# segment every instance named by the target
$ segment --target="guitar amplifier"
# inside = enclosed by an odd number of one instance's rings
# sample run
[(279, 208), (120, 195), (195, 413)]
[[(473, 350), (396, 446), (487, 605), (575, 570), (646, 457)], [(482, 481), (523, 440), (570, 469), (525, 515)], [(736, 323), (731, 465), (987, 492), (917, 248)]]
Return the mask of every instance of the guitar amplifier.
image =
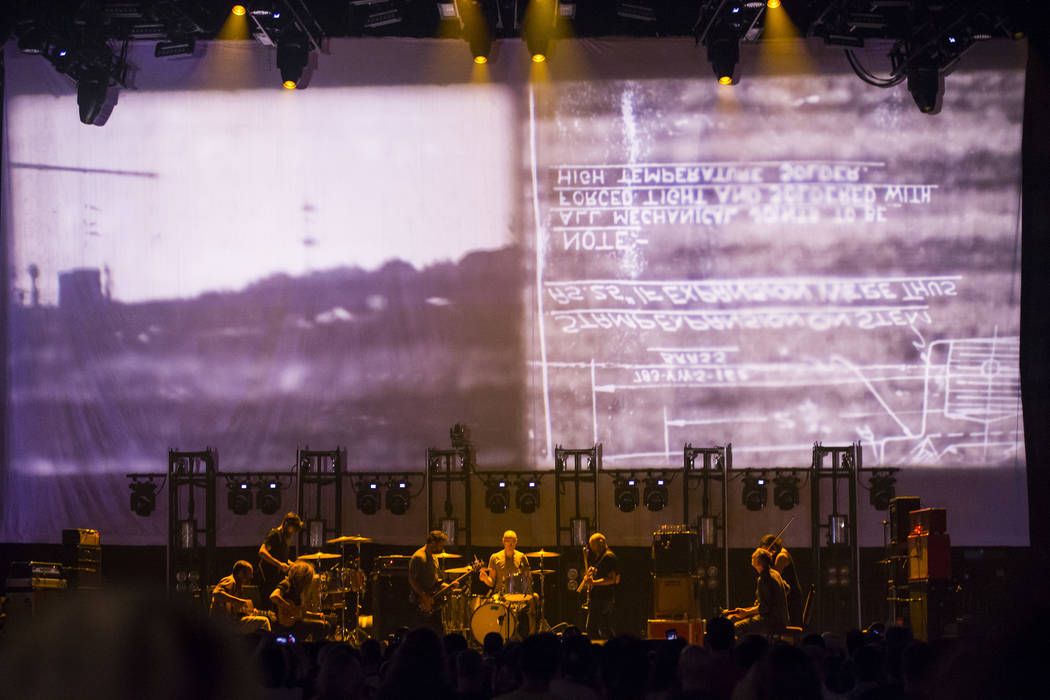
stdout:
[(664, 525), (652, 533), (651, 559), (653, 573), (658, 575), (667, 574), (690, 574), (695, 571), (697, 562), (697, 532), (683, 525)]
[(420, 615), (416, 607), (409, 599), (411, 589), (406, 575), (393, 575), (377, 574), (373, 576), (372, 593), (374, 624), (374, 631), (377, 639), (383, 639), (403, 626), (415, 626)]
[(910, 512), (920, 508), (920, 501), (919, 497), (898, 496), (890, 500), (889, 515), (891, 544), (902, 545), (907, 544), (907, 538), (910, 533), (911, 527), (909, 516)]
[(64, 529), (62, 532), (62, 544), (66, 547), (89, 546), (98, 547), (100, 543), (99, 531), (91, 529)]
[(695, 578), (687, 575), (679, 576), (656, 576), (653, 580), (653, 609), (655, 618), (694, 618), (699, 616)]
[(947, 532), (946, 519), (946, 510), (942, 508), (925, 508), (911, 511), (909, 515), (911, 534), (943, 534)]
[(928, 534), (914, 535), (908, 537), (909, 575), (909, 580), (942, 579), (951, 579), (951, 556), (950, 537), (946, 534)]
[(16, 592), (65, 589), (67, 585), (63, 577), (63, 568), (61, 564), (52, 562), (22, 561), (11, 562), (5, 585), (7, 592)]

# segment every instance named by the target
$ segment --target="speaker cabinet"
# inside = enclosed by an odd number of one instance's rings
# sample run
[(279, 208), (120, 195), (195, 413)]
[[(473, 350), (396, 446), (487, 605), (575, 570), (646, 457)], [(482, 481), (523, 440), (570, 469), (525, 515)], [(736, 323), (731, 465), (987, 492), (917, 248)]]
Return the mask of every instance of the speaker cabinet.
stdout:
[(375, 575), (372, 590), (374, 629), (377, 638), (382, 639), (395, 632), (401, 627), (415, 625), (420, 615), (416, 607), (409, 599), (411, 589), (406, 575)]
[(653, 586), (654, 618), (692, 618), (699, 617), (695, 580), (692, 576), (684, 575), (677, 576), (656, 576), (653, 580)]
[(949, 581), (926, 581), (912, 582), (909, 586), (909, 610), (912, 632), (915, 639), (928, 642), (943, 637), (946, 633), (949, 626), (955, 624), (955, 595), (953, 586)]
[(891, 542), (893, 544), (903, 545), (907, 543), (907, 539), (910, 532), (910, 524), (909, 513), (920, 508), (920, 501), (919, 497), (899, 496), (890, 500), (889, 515)]
[(910, 580), (923, 579), (951, 579), (951, 556), (950, 537), (946, 534), (923, 534), (909, 536), (908, 541), (909, 565), (909, 576)]

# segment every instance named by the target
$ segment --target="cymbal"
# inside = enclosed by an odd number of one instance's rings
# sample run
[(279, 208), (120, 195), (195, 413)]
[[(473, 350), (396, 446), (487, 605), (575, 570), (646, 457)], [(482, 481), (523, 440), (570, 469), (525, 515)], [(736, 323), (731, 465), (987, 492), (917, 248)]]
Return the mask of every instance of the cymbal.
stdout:
[(561, 556), (559, 553), (548, 551), (542, 549), (536, 552), (526, 553), (526, 556), (530, 557), (549, 558), (557, 557)]
[(372, 538), (360, 536), (341, 536), (327, 541), (327, 544), (361, 543), (367, 543), (375, 541)]
[(437, 558), (445, 559), (450, 558), (462, 558), (463, 555), (459, 554), (452, 553), (446, 552), (442, 552), (434, 555)]
[(536, 570), (531, 571), (532, 575), (551, 575), (556, 573), (556, 570), (544, 569)]
[(326, 597), (329, 596), (342, 595), (350, 593), (355, 592), (353, 588), (344, 588), (340, 589), (330, 589), (323, 591), (322, 595)]
[(442, 573), (456, 575), (460, 574), (464, 574), (470, 572), (472, 567), (468, 566), (449, 569), (445, 569)]
[(316, 561), (329, 559), (340, 558), (339, 554), (319, 552), (302, 555), (297, 558), (299, 560), (308, 560), (306, 561), (314, 560)]

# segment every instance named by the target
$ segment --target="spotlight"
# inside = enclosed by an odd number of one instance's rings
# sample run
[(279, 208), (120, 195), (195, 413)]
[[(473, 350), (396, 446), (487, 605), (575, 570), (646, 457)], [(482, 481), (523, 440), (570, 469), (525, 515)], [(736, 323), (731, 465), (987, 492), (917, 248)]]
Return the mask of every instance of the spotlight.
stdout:
[(732, 85), (735, 79), (735, 71), (739, 58), (739, 46), (738, 39), (729, 32), (716, 34), (708, 39), (707, 48), (707, 56), (718, 82), (723, 85)]
[(386, 498), (386, 507), (393, 515), (404, 515), (407, 511), (410, 505), (410, 498), (407, 482), (402, 481), (398, 481), (388, 488)]
[(879, 473), (875, 472), (869, 480), (869, 503), (877, 510), (884, 511), (889, 509), (890, 502), (895, 496), (895, 478), (892, 472)]
[(485, 502), (486, 506), (492, 513), (497, 514), (504, 513), (508, 509), (510, 500), (507, 484), (506, 480), (495, 480), (488, 484), (486, 490)]
[(88, 72), (79, 79), (77, 85), (77, 99), (81, 123), (94, 125), (100, 116), (106, 101), (109, 83), (109, 73), (102, 70), (94, 70)]
[(302, 74), (308, 63), (309, 51), (309, 43), (306, 37), (297, 31), (289, 31), (282, 34), (277, 44), (277, 65), (281, 75), (282, 85), (287, 89), (294, 89), (298, 87), (302, 78)]
[(533, 62), (540, 63), (546, 61), (549, 49), (550, 40), (554, 30), (557, 13), (556, 7), (557, 3), (552, 0), (534, 0), (528, 4), (524, 20), (523, 33), (528, 51)]
[(668, 490), (664, 479), (659, 477), (653, 477), (646, 480), (646, 487), (644, 493), (644, 502), (647, 509), (654, 512), (660, 511), (667, 505), (668, 499)]
[(246, 13), (246, 8), (242, 5), (238, 4), (234, 5), (231, 11), (233, 15), (240, 16), (244, 16)]
[[(470, 0), (458, 2), (463, 37), (467, 40), (475, 64), (486, 64), (492, 48), (492, 29), (489, 25), (479, 4), (476, 0)], [(452, 8), (453, 16), (455, 16), (455, 4)]]
[(909, 69), (907, 73), (907, 87), (920, 111), (927, 114), (935, 113), (942, 93), (942, 86), (938, 68), (934, 65), (918, 65)]
[(357, 492), (357, 509), (366, 515), (373, 515), (379, 510), (381, 503), (380, 493), (378, 484), (374, 482), (367, 482), (358, 485)]
[(776, 476), (774, 480), (774, 490), (773, 497), (775, 505), (782, 510), (790, 510), (799, 504), (799, 486), (800, 480), (796, 477), (789, 474)]
[(760, 511), (765, 507), (767, 500), (767, 489), (765, 479), (760, 477), (752, 476), (745, 476), (742, 494), (742, 503), (749, 511)]
[(537, 510), (540, 504), (540, 495), (538, 486), (538, 482), (534, 479), (523, 479), (518, 482), (515, 501), (519, 511), (524, 514), (532, 514)]
[(131, 491), (130, 502), (130, 509), (136, 514), (142, 517), (149, 516), (155, 510), (156, 504), (156, 486), (153, 481), (135, 481), (130, 486)]
[(227, 498), (227, 504), (230, 511), (237, 515), (245, 515), (252, 509), (253, 503), (252, 495), (249, 489), (248, 479), (232, 479), (227, 482), (228, 491)]
[(614, 484), (614, 501), (616, 506), (621, 512), (628, 513), (633, 511), (637, 506), (639, 502), (639, 491), (637, 485), (637, 481), (633, 478), (627, 479), (618, 479)]
[(260, 484), (257, 494), (256, 503), (260, 511), (268, 515), (272, 515), (279, 511), (281, 507), (281, 502), (280, 483), (275, 479), (267, 479)]

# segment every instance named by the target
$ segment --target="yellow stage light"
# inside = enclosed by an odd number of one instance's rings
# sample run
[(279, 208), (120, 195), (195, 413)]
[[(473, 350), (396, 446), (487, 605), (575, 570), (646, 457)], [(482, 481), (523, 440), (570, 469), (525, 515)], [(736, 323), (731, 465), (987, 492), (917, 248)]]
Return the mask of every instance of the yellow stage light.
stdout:
[(484, 56), (478, 55), (480, 56), (475, 56), (473, 60), (475, 64), (486, 64), (488, 60), (486, 56)]
[(244, 16), (246, 13), (246, 9), (243, 5), (234, 5), (232, 9), (232, 13), (237, 16)]
[(780, 0), (767, 0), (767, 8), (771, 9), (775, 9), (781, 6)]
[(719, 84), (724, 85), (731, 85), (733, 80), (731, 76), (722, 76), (718, 78)]
[(535, 63), (542, 63), (546, 61), (546, 55), (538, 53), (537, 54), (533, 54), (531, 60)]
[(296, 82), (291, 80), (287, 80), (283, 82), (283, 86), (285, 89), (294, 90), (297, 86)]

